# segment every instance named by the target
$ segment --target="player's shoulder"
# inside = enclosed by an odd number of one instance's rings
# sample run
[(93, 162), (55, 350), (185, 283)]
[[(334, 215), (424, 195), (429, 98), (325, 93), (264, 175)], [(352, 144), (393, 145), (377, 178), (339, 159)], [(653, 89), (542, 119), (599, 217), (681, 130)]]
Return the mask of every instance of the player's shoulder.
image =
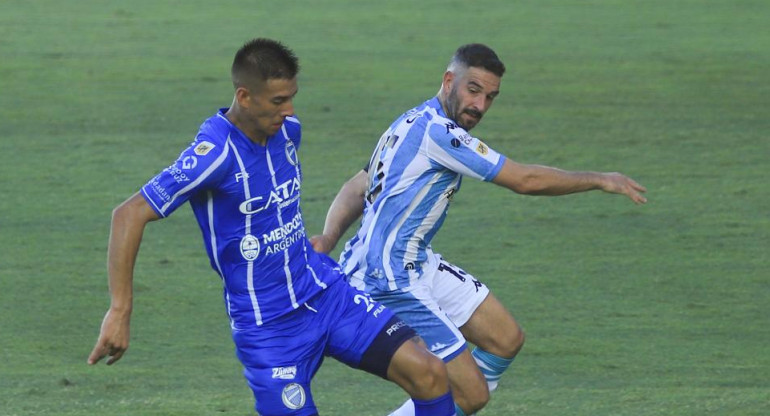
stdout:
[(431, 107), (431, 118), (426, 128), (427, 136), (441, 147), (446, 147), (457, 148), (461, 146), (473, 146), (480, 140), (470, 134), (467, 130), (460, 126), (454, 121), (445, 116), (443, 112)]
[(435, 111), (430, 111), (431, 109), (428, 105), (430, 101), (427, 101), (418, 106), (410, 109), (402, 114), (394, 120), (390, 127), (390, 131), (400, 131), (405, 134), (405, 130), (408, 130), (412, 135), (417, 130), (425, 130), (435, 116)]
[(190, 144), (190, 148), (195, 155), (200, 156), (206, 156), (219, 155), (227, 151), (228, 147), (227, 141), (232, 130), (232, 125), (220, 109), (219, 112), (205, 120), (201, 125), (194, 141)]
[(199, 128), (198, 136), (203, 136), (208, 137), (209, 141), (213, 141), (217, 144), (222, 144), (226, 142), (229, 135), (232, 130), (233, 125), (224, 114), (222, 109), (215, 114), (204, 121)]
[(456, 122), (441, 115), (436, 115), (431, 121), (430, 125), (427, 128), (428, 135), (433, 139), (440, 142), (458, 140), (466, 144), (473, 140), (474, 138), (469, 132), (457, 124)]
[(444, 139), (448, 140), (461, 137), (470, 137), (469, 133), (452, 120), (445, 116), (438, 98), (434, 97), (421, 105), (405, 113), (405, 121), (421, 125), (434, 140), (440, 140)]

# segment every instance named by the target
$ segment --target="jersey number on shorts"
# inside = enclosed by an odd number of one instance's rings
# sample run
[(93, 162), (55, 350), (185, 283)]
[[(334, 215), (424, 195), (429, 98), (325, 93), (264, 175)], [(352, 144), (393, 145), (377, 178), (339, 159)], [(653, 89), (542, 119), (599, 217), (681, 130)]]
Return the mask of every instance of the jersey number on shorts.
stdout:
[(460, 281), (465, 282), (466, 278), (463, 276), (464, 272), (456, 270), (449, 265), (450, 264), (443, 263), (439, 263), (438, 267), (438, 271), (446, 271), (450, 273), (459, 279)]
[(357, 304), (361, 304), (362, 301), (366, 306), (367, 312), (371, 312), (375, 305), (374, 301), (368, 295), (356, 294), (354, 297), (354, 302)]

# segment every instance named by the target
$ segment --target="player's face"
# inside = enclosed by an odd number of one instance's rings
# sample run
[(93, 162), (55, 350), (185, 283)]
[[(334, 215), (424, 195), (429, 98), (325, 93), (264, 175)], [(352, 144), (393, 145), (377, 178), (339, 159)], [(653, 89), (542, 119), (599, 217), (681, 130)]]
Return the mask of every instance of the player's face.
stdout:
[(495, 98), (499, 93), (501, 78), (483, 68), (471, 67), (462, 73), (454, 74), (448, 71), (444, 79), (444, 86), (448, 91), (446, 102), (447, 116), (454, 121), (461, 127), (469, 131), (479, 123), (486, 112), (491, 106)]
[(261, 138), (266, 138), (278, 132), (282, 125), (285, 118), (294, 114), (293, 99), (298, 91), (297, 78), (287, 79), (274, 78), (260, 83), (249, 91), (248, 102), (246, 112), (255, 134)]

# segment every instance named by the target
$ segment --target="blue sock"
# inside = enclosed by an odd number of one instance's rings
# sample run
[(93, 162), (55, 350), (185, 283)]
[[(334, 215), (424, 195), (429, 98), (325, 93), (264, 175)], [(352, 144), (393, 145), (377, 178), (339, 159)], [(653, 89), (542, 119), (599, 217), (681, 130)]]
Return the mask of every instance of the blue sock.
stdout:
[(510, 365), (514, 361), (513, 357), (509, 359), (497, 356), (476, 347), (471, 353), (487, 382), (490, 392), (495, 390), (502, 374)]
[(455, 415), (458, 416), (467, 416), (465, 412), (456, 404), (455, 405)]
[(443, 395), (435, 399), (429, 400), (422, 400), (411, 398), (414, 404), (415, 416), (450, 416), (455, 415), (455, 405), (450, 391)]

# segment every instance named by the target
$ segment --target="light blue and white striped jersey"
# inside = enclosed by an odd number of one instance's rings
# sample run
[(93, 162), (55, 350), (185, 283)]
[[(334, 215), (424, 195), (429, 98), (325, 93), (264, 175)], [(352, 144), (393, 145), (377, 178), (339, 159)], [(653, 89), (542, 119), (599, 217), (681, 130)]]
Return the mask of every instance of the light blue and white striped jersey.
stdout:
[(265, 147), (254, 143), (225, 117), (226, 109), (222, 109), (202, 124), (194, 142), (183, 152), (175, 162), (152, 179), (141, 189), (141, 193), (160, 217), (166, 217), (185, 202), (189, 200), (203, 236), (204, 244), (212, 267), (223, 279), (225, 302), (233, 330), (246, 330), (292, 311), (327, 287), (333, 279), (340, 279), (341, 273), (333, 260), (314, 251), (307, 239), (300, 206), (301, 170), (297, 153), (301, 138), (301, 125), (296, 117), (288, 117), (278, 132), (267, 139)]
[(357, 234), (346, 243), (340, 262), (352, 285), (369, 292), (393, 291), (408, 286), (422, 275), (424, 270), (437, 266), (430, 264), (431, 240), (442, 224), (452, 197), (459, 189), (463, 175), (487, 181), (495, 177), (504, 163), (504, 157), (446, 117), (438, 98), (434, 98), (400, 116), (381, 137), (368, 165), (368, 187), (363, 217)]

